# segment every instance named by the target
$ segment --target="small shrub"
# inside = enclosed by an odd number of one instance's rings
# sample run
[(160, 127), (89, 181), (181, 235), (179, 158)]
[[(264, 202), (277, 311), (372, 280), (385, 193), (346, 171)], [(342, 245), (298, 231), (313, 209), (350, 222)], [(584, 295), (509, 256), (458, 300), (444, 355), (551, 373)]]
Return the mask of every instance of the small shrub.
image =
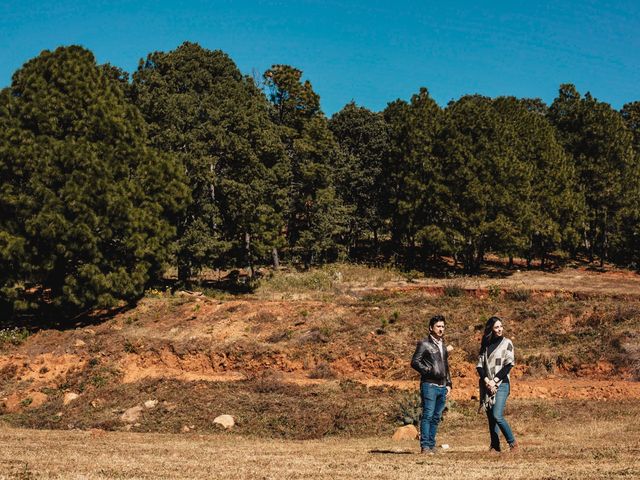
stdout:
[(378, 335), (386, 334), (386, 329), (388, 325), (388, 323), (387, 319), (383, 318), (382, 320), (381, 318), (381, 326), (375, 330)]
[(417, 279), (423, 276), (424, 275), (420, 272), (416, 270), (409, 270), (411, 271), (405, 273), (405, 280), (410, 283), (414, 282)]
[(259, 290), (284, 293), (293, 292), (316, 291), (331, 291), (335, 279), (332, 271), (321, 269), (305, 272), (283, 273), (276, 273), (270, 278), (263, 280), (260, 285)]
[(494, 285), (489, 285), (488, 290), (488, 294), (491, 299), (497, 299), (500, 297), (501, 289), (499, 285), (493, 284)]
[(309, 378), (316, 379), (332, 379), (336, 377), (335, 373), (331, 367), (327, 362), (319, 362), (316, 366), (309, 374)]
[(527, 289), (516, 289), (506, 293), (507, 298), (514, 301), (525, 302), (530, 300), (531, 296), (531, 291)]
[(273, 334), (266, 339), (268, 343), (277, 343), (281, 341), (289, 340), (292, 338), (293, 334), (293, 330), (288, 329), (281, 332), (277, 332)]
[(104, 387), (107, 383), (107, 378), (104, 376), (98, 374), (91, 377), (91, 384), (97, 388)]
[(327, 327), (323, 327), (319, 328), (315, 327), (307, 332), (300, 335), (297, 341), (300, 345), (311, 343), (325, 343), (329, 342), (329, 338), (331, 334), (331, 330)]
[(11, 328), (0, 329), (0, 344), (5, 344), (19, 345), (25, 341), (30, 335), (29, 331), (25, 328), (19, 328), (15, 327)]
[(160, 297), (164, 295), (164, 292), (160, 290), (153, 288), (151, 288), (145, 292), (147, 296), (152, 297)]
[(637, 306), (623, 305), (617, 307), (616, 311), (613, 318), (614, 323), (621, 323), (634, 320), (640, 318), (640, 310)]
[(124, 351), (127, 353), (137, 353), (137, 349), (135, 345), (129, 340), (127, 339), (124, 344)]
[(546, 374), (554, 372), (558, 363), (558, 357), (544, 353), (541, 354), (531, 355), (524, 359), (524, 363), (529, 367), (528, 374), (535, 377), (538, 376), (545, 376)]
[(459, 285), (455, 283), (449, 283), (444, 286), (444, 295), (447, 297), (459, 297), (463, 296), (465, 292), (464, 288)]
[(395, 415), (398, 421), (404, 425), (413, 425), (417, 426), (419, 425), (422, 408), (420, 393), (416, 391), (407, 392), (401, 397), (396, 406), (396, 413)]
[[(28, 465), (28, 463), (25, 463), (23, 468), (20, 468), (20, 469), (16, 471), (14, 470), (15, 474), (16, 475), (9, 478), (14, 478), (17, 480), (34, 480), (37, 478), (33, 472), (31, 470)], [(5, 476), (1, 477), (0, 478), (5, 478), (3, 477)]]
[(399, 313), (397, 311), (393, 311), (391, 315), (388, 320), (389, 325), (390, 324), (394, 324), (398, 321), (399, 317)]

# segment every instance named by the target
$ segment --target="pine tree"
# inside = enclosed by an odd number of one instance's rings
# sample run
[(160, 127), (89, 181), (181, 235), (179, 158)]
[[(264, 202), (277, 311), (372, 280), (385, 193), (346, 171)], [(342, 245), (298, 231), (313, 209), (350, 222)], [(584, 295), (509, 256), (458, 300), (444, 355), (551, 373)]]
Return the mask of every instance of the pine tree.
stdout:
[(384, 226), (383, 219), (383, 211), (385, 200), (385, 194), (383, 190), (383, 163), (388, 147), (388, 131), (382, 114), (373, 112), (363, 107), (359, 107), (352, 101), (330, 119), (329, 126), (342, 150), (336, 176), (336, 188), (345, 205), (349, 206), (352, 212), (349, 224), (350, 245), (357, 246), (360, 239), (372, 234), (374, 241), (374, 249), (377, 253), (379, 235)]
[(74, 311), (115, 305), (122, 300), (130, 301), (141, 295), (148, 282), (158, 275), (168, 254), (168, 246), (175, 232), (172, 223), (183, 207), (187, 194), (180, 170), (173, 158), (146, 147), (146, 126), (137, 109), (127, 102), (120, 84), (97, 65), (92, 53), (81, 47), (71, 46), (43, 52), (14, 73), (11, 86), (4, 90), (0, 98), (0, 168), (2, 194), (0, 198), (0, 251), (3, 266), (11, 266), (1, 273), (2, 294), (6, 302), (19, 309), (29, 306), (26, 300), (35, 298), (36, 304)]
[(576, 171), (572, 161), (556, 138), (555, 130), (546, 117), (546, 106), (538, 99), (517, 99), (513, 97), (499, 97), (492, 103), (501, 116), (503, 122), (508, 123), (515, 133), (513, 146), (520, 161), (533, 167), (531, 195), (520, 222), (521, 227), (527, 234), (527, 243), (514, 251), (505, 252), (512, 258), (513, 253), (523, 255), (530, 261), (534, 257), (542, 258), (543, 266), (547, 255), (553, 251), (575, 251), (579, 240), (579, 230), (584, 214), (584, 196), (578, 190)]
[(179, 223), (177, 249), (179, 279), (184, 282), (203, 267), (238, 265), (253, 267), (255, 261), (263, 259), (280, 241), (283, 221), (278, 204), (284, 202), (279, 184), (286, 182), (287, 160), (277, 132), (269, 117), (269, 107), (262, 93), (249, 78), (244, 77), (230, 58), (222, 51), (210, 51), (188, 41), (170, 53), (156, 52), (149, 55), (134, 74), (131, 95), (150, 125), (150, 141), (153, 146), (176, 155), (185, 167), (193, 201)]
[(515, 148), (516, 133), (512, 126), (505, 122), (493, 107), (491, 99), (475, 95), (463, 97), (457, 101), (450, 103), (445, 111), (444, 127), (440, 133), (436, 150), (443, 163), (444, 194), (445, 204), (448, 209), (443, 217), (446, 231), (456, 257), (461, 256), (466, 271), (477, 271), (487, 251), (510, 252), (523, 248), (527, 238), (524, 226), (529, 217), (533, 166), (520, 159)]
[(556, 128), (558, 136), (566, 151), (572, 156), (579, 179), (579, 184), (585, 198), (587, 216), (583, 231), (584, 247), (592, 261), (597, 254), (602, 266), (609, 253), (611, 246), (620, 243), (621, 213), (631, 207), (638, 195), (638, 161), (633, 152), (633, 136), (625, 126), (621, 115), (605, 103), (597, 101), (588, 93), (582, 98), (573, 85), (561, 85), (558, 97), (554, 101), (549, 111), (549, 118)]
[(263, 76), (271, 102), (274, 121), (280, 126), (280, 134), (290, 160), (289, 184), (286, 191), (289, 201), (285, 211), (288, 245), (294, 256), (299, 256), (306, 267), (313, 263), (333, 259), (340, 253), (347, 227), (350, 211), (343, 203), (336, 191), (334, 178), (340, 155), (339, 147), (319, 106), (319, 97), (314, 91), (309, 81), (302, 82), (302, 71), (287, 65), (274, 65)]
[(424, 252), (434, 254), (447, 249), (447, 242), (442, 228), (443, 212), (442, 170), (440, 161), (434, 152), (435, 140), (441, 127), (442, 111), (425, 88), (421, 88), (418, 94), (413, 95), (409, 103), (398, 100), (389, 104), (384, 112), (389, 131), (389, 145), (383, 166), (383, 174), (385, 189), (388, 194), (388, 217), (391, 221), (391, 236), (395, 251), (401, 254), (403, 245), (409, 245), (406, 260), (411, 266), (415, 263), (418, 243), (422, 245)]

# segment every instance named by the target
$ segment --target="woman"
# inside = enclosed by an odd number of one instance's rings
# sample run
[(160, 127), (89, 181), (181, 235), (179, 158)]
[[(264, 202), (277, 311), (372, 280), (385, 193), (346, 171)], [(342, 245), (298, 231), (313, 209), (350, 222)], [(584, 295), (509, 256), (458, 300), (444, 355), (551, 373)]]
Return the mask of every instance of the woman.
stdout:
[(488, 419), (490, 435), (490, 452), (495, 453), (501, 451), (499, 433), (501, 432), (509, 445), (510, 451), (515, 453), (519, 448), (511, 429), (503, 414), (506, 402), (510, 392), (510, 378), (509, 373), (514, 364), (514, 348), (510, 339), (503, 337), (503, 324), (501, 318), (493, 316), (487, 321), (481, 343), (480, 353), (477, 368), (480, 380), (480, 397), (481, 407), (485, 409)]

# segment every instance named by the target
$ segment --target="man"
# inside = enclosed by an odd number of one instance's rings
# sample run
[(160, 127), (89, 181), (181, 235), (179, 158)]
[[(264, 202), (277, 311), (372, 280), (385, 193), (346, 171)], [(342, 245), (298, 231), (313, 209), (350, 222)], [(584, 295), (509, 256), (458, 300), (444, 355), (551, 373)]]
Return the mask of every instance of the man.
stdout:
[(422, 413), (420, 431), (421, 454), (435, 454), (435, 440), (438, 426), (446, 403), (446, 398), (451, 390), (452, 384), (449, 370), (447, 349), (444, 343), (445, 318), (441, 315), (436, 315), (429, 320), (429, 336), (419, 341), (411, 362), (411, 366), (420, 373), (421, 379), (420, 389), (422, 402)]

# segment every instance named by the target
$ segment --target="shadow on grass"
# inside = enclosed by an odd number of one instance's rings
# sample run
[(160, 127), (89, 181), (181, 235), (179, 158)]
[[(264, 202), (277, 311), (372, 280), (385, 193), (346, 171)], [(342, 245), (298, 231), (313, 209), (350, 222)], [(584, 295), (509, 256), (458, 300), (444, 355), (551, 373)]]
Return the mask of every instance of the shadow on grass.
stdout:
[(410, 450), (405, 450), (383, 449), (373, 449), (368, 451), (368, 453), (373, 454), (386, 454), (407, 455), (411, 455), (415, 454), (415, 452)]
[(88, 310), (79, 313), (62, 310), (56, 310), (45, 308), (26, 312), (1, 322), (1, 328), (25, 328), (31, 333), (35, 333), (41, 330), (53, 329), (62, 331), (98, 325), (116, 316), (136, 307), (137, 301), (133, 301), (120, 306), (109, 309)]

